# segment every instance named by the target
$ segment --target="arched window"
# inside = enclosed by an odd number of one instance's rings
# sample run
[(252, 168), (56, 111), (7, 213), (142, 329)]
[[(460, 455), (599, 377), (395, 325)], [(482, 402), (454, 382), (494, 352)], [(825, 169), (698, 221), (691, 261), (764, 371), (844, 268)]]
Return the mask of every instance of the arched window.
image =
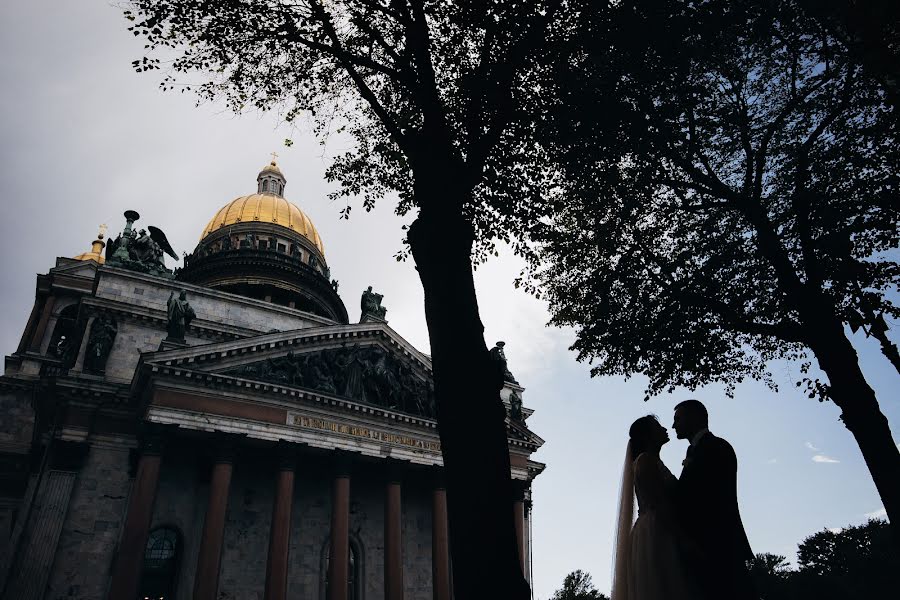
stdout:
[(269, 191), (268, 190), (268, 180), (264, 180), (262, 183), (262, 188), (263, 192)]
[(141, 582), (138, 598), (142, 600), (175, 600), (177, 577), (181, 551), (181, 537), (178, 531), (171, 527), (165, 526), (156, 528), (150, 533), (145, 549)]
[[(352, 534), (349, 538), (348, 577), (347, 584), (348, 588), (347, 595), (347, 600), (362, 600), (363, 578), (363, 557), (360, 543)], [(330, 583), (328, 577), (328, 573), (330, 544), (327, 540), (324, 544), (322, 566), (323, 564), (322, 579), (323, 583), (320, 596), (323, 600), (328, 598), (328, 591)]]
[(65, 359), (76, 349), (73, 347), (78, 304), (72, 304), (65, 307), (58, 313), (56, 322), (47, 351), (49, 355), (62, 359)]

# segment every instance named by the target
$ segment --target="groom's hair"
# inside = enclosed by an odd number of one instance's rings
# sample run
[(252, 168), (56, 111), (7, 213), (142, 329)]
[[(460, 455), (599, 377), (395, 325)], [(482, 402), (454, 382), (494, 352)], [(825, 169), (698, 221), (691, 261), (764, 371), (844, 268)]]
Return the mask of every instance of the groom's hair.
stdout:
[(689, 399), (681, 402), (674, 407), (675, 411), (681, 409), (694, 415), (703, 422), (704, 425), (708, 425), (708, 412), (703, 403), (695, 399)]

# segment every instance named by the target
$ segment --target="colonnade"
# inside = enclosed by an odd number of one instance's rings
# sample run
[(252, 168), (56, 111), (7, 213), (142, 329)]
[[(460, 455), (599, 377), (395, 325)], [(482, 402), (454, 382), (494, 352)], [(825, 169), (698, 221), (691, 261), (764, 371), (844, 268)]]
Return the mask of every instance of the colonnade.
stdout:
[[(137, 596), (142, 570), (144, 552), (151, 526), (153, 508), (161, 470), (162, 449), (159, 443), (146, 443), (140, 456), (108, 595), (108, 600), (129, 600)], [(219, 449), (214, 458), (210, 477), (209, 494), (195, 571), (193, 600), (215, 600), (217, 596), (228, 498), (235, 454), (233, 444)], [(287, 596), (288, 556), (293, 501), (296, 460), (289, 452), (282, 452), (274, 483), (275, 494), (269, 538), (264, 600), (285, 600)], [(385, 600), (403, 600), (402, 536), (401, 515), (402, 489), (399, 467), (389, 469), (384, 491), (384, 580)], [(328, 578), (329, 582), (347, 582), (349, 559), (350, 464), (347, 459), (335, 461), (332, 477), (332, 502)], [(432, 489), (432, 576), (435, 600), (451, 600), (451, 582), (446, 490), (439, 482)], [(524, 518), (524, 499), (517, 497), (513, 505), (523, 571), (525, 567)], [(328, 600), (347, 600), (348, 585), (328, 585)]]

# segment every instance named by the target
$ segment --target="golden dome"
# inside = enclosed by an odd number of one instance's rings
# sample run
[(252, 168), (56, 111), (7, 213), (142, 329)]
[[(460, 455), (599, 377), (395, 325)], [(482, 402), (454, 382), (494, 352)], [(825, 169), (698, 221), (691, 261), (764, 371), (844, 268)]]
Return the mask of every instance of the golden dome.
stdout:
[(102, 266), (105, 262), (105, 257), (98, 252), (90, 251), (92, 252), (86, 252), (73, 257), (75, 260), (79, 260), (84, 261), (93, 260)]
[(92, 248), (89, 252), (85, 252), (73, 257), (76, 260), (86, 261), (93, 260), (102, 266), (105, 262), (105, 258), (103, 254), (103, 250), (106, 244), (103, 240), (106, 229), (106, 224), (100, 226), (100, 230), (96, 238), (92, 243)]
[[(283, 198), (271, 193), (258, 193), (239, 197), (222, 207), (207, 224), (201, 236), (201, 240), (223, 227), (237, 224), (250, 222), (271, 223), (283, 226), (296, 232), (308, 239), (324, 257), (324, 245), (313, 223), (297, 206)], [(278, 166), (272, 166), (276, 171)]]
[(276, 164), (274, 160), (269, 164), (264, 166), (261, 172), (273, 172), (283, 176), (283, 174), (279, 167)]

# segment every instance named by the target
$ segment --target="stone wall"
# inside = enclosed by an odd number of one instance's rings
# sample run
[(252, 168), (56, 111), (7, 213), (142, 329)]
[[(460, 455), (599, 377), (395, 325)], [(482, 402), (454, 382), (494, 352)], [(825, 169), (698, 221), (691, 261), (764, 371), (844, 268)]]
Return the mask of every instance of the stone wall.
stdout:
[(265, 333), (275, 329), (284, 331), (331, 324), (327, 319), (297, 310), (254, 299), (227, 294), (213, 289), (119, 270), (100, 269), (95, 297), (118, 301), (142, 308), (165, 312), (170, 293), (186, 290), (188, 300), (196, 313), (198, 321), (208, 321), (226, 326), (250, 329), (259, 333)]
[(128, 473), (129, 459), (129, 445), (106, 442), (92, 445), (79, 472), (76, 476), (45, 596), (45, 600), (104, 600), (122, 524), (124, 520), (131, 483)]
[(30, 448), (32, 440), (34, 421), (34, 412), (31, 406), (31, 390), (10, 388), (0, 388), (0, 430), (0, 451), (27, 452)]
[[(325, 319), (292, 309), (257, 300), (224, 295), (220, 292), (138, 274), (100, 270), (95, 297), (127, 304), (135, 308), (138, 313), (156, 312), (157, 320), (151, 319), (131, 320), (117, 317), (117, 335), (106, 366), (105, 375), (108, 380), (120, 383), (130, 382), (141, 353), (156, 352), (167, 334), (163, 320), (170, 292), (188, 288), (188, 300), (197, 315), (194, 324), (203, 324), (210, 327), (221, 326), (227, 329), (244, 331), (245, 335), (267, 333), (275, 330), (286, 331), (330, 324)], [(210, 340), (192, 336), (189, 329), (185, 341), (192, 346), (210, 343)], [(82, 369), (84, 347), (89, 330), (82, 341), (82, 352), (75, 370)], [(49, 327), (47, 336), (51, 335)]]
[[(168, 333), (163, 329), (154, 329), (144, 322), (136, 322), (117, 319), (117, 334), (105, 368), (105, 375), (107, 380), (118, 383), (131, 383), (141, 353), (154, 352), (158, 350), (161, 342)], [(191, 345), (198, 345), (210, 342), (186, 335), (186, 342)]]
[[(291, 597), (318, 600), (324, 593), (322, 586), (323, 582), (324, 554), (330, 530), (331, 500), (331, 481), (309, 466), (300, 463), (295, 473), (295, 489), (292, 513), (288, 576), (288, 592)], [(351, 498), (353, 492), (351, 483)]]
[(434, 596), (432, 584), (432, 491), (430, 487), (407, 483), (402, 490), (403, 566), (405, 591), (404, 600), (432, 600)]
[(209, 490), (208, 481), (202, 473), (207, 467), (204, 461), (198, 461), (195, 456), (188, 453), (170, 453), (163, 459), (151, 526), (151, 530), (158, 527), (171, 527), (177, 530), (181, 537), (181, 560), (176, 589), (180, 598), (190, 598), (194, 583), (194, 576)]
[(274, 496), (275, 470), (262, 465), (257, 466), (238, 461), (235, 466), (230, 487), (221, 562), (218, 600), (263, 600), (269, 539)]

